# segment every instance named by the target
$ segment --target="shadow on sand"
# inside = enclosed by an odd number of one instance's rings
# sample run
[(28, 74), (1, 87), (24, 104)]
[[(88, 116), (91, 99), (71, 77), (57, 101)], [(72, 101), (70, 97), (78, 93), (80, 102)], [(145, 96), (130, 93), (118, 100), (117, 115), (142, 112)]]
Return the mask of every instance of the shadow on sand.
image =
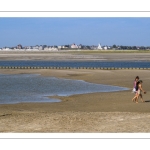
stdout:
[(146, 100), (145, 102), (150, 102), (150, 100)]

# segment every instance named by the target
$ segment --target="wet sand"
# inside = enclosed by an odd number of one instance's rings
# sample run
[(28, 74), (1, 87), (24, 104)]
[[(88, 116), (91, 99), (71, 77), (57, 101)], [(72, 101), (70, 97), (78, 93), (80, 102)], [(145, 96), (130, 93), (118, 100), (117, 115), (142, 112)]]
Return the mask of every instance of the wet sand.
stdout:
[(57, 97), (63, 101), (59, 103), (30, 103), (18, 104), (0, 105), (0, 120), (1, 124), (0, 128), (0, 132), (49, 132), (47, 133), (56, 132), (64, 133), (69, 132), (82, 132), (80, 133), (88, 132), (105, 133), (132, 132), (149, 132), (150, 114), (150, 101), (149, 94), (150, 76), (149, 78), (150, 71), (144, 70), (112, 70), (108, 71), (100, 70), (76, 70), (78, 69), (70, 70), (48, 70), (0, 70), (0, 73), (10, 73), (14, 74), (21, 73), (39, 73), (44, 76), (53, 76), (61, 78), (67, 78), (71, 79), (84, 80), (88, 82), (121, 86), (125, 87), (132, 88), (133, 81), (135, 76), (139, 75), (144, 82), (143, 87), (147, 92), (147, 94), (143, 95), (146, 102), (142, 103), (140, 99), (138, 104), (132, 102), (131, 99), (135, 95), (131, 93), (131, 90), (118, 92), (100, 93), (83, 94), (79, 95), (74, 95), (67, 97)]
[(128, 60), (132, 61), (136, 60), (141, 61), (150, 61), (150, 49), (149, 51), (145, 51), (142, 53), (139, 51), (131, 51), (133, 52), (128, 51), (127, 50), (125, 54), (123, 51), (112, 51), (112, 52), (104, 50), (103, 51), (89, 50), (77, 51), (79, 50), (74, 51), (72, 50), (68, 52), (69, 51), (64, 51), (62, 50), (57, 52), (43, 51), (38, 51), (34, 52), (30, 51), (0, 51), (0, 60), (64, 60), (62, 61), (66, 60), (83, 61), (94, 61), (98, 60), (107, 61), (124, 61)]
[[(150, 92), (149, 88), (150, 82), (150, 70), (101, 70), (79, 69), (58, 70), (46, 69), (25, 69), (1, 69), (0, 73), (7, 74), (24, 74), (22, 73), (40, 74), (43, 76), (49, 76), (61, 78), (65, 78), (77, 80), (83, 80), (88, 82), (120, 86), (130, 88), (130, 90), (126, 91), (103, 93), (97, 93), (74, 95), (66, 97), (55, 97), (63, 100), (59, 103), (25, 103), (4, 105), (0, 105), (0, 132), (31, 133), (39, 132), (46, 133), (113, 133), (144, 133), (150, 132), (149, 123), (150, 125), (150, 98), (149, 94)], [(134, 77), (138, 75), (143, 81), (143, 89), (147, 91), (147, 94), (143, 94), (145, 102), (143, 104), (139, 98), (139, 103), (137, 104), (131, 101), (131, 100), (134, 95), (131, 91), (133, 84)]]

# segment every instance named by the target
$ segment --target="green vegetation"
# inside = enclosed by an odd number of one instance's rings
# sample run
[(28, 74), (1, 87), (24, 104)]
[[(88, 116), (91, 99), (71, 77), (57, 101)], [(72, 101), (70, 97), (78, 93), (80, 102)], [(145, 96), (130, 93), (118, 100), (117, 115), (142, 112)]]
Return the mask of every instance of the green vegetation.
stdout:
[[(79, 54), (93, 54), (108, 53), (150, 53), (150, 50), (71, 50), (67, 51), (69, 50), (63, 51), (63, 50), (60, 52), (64, 53)], [(58, 53), (61, 51), (56, 52)]]

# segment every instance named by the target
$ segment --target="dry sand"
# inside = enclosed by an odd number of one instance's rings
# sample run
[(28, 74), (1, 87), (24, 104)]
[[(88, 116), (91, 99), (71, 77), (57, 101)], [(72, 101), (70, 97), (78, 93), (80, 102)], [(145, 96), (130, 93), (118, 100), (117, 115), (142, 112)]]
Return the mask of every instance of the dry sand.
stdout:
[[(150, 132), (150, 99), (149, 94), (150, 76), (150, 70), (99, 70), (81, 69), (63, 70), (41, 69), (37, 70), (31, 69), (27, 70), (21, 69), (1, 69), (0, 73), (9, 74), (30, 73), (35, 74), (37, 73), (43, 76), (49, 76), (61, 78), (67, 78), (77, 80), (83, 80), (89, 82), (102, 84), (115, 85), (130, 88), (129, 91), (114, 92), (104, 93), (94, 93), (88, 94), (74, 95), (66, 97), (56, 97), (62, 100), (60, 103), (24, 103), (18, 104), (0, 105), (0, 132), (11, 132), (32, 133), (36, 132), (57, 133), (72, 133), (76, 132), (81, 133), (125, 133)], [(145, 102), (143, 104), (139, 99), (139, 103), (137, 104), (131, 101), (131, 100), (134, 95), (131, 91), (133, 84), (134, 77), (138, 75), (143, 81), (143, 87), (147, 92), (147, 94), (143, 94)]]

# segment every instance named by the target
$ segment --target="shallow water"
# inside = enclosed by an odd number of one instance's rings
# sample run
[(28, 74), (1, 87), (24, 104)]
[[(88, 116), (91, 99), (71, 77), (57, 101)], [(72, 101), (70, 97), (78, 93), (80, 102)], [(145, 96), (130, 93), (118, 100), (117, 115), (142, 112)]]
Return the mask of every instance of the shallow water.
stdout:
[(48, 96), (56, 96), (54, 95), (63, 96), (67, 96), (77, 94), (91, 93), (98, 92), (108, 92), (117, 91), (128, 90), (128, 88), (121, 87), (115, 86), (104, 85), (100, 84), (96, 84), (85, 82), (81, 80), (57, 79), (59, 78), (51, 77), (43, 77), (39, 75), (35, 74), (28, 74), (8, 75), (0, 74), (0, 86), (1, 84), (0, 93), (0, 104), (24, 103), (31, 102), (60, 102), (60, 100), (51, 98), (48, 98)]
[(93, 67), (97, 68), (102, 67), (108, 67), (113, 68), (111, 67), (120, 68), (150, 68), (150, 62), (148, 61), (112, 61), (114, 62), (106, 61), (38, 61), (34, 60), (34, 61), (29, 60), (25, 61), (21, 60), (22, 61), (17, 60), (19, 61), (0, 61), (0, 66), (23, 67), (41, 67), (75, 67), (73, 68), (82, 67)]

